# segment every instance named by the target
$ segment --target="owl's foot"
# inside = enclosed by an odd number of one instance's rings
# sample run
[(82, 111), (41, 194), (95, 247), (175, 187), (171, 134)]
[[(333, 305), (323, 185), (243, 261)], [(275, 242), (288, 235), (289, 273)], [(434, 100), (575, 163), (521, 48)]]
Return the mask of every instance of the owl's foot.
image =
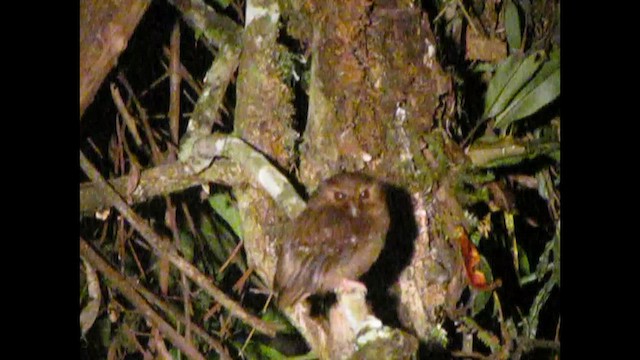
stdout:
[(366, 295), (367, 291), (367, 290), (366, 286), (362, 283), (357, 281), (346, 279), (342, 279), (336, 291), (342, 293), (351, 293), (360, 292)]

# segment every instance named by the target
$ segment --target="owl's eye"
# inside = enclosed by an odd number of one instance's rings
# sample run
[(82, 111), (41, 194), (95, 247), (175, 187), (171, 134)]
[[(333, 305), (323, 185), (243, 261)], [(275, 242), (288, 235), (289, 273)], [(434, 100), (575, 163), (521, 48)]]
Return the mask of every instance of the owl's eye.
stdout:
[(345, 199), (346, 197), (345, 193), (338, 191), (337, 190), (334, 194), (334, 198), (339, 201)]
[(360, 192), (360, 198), (361, 200), (365, 200), (369, 199), (370, 195), (369, 189), (365, 189)]

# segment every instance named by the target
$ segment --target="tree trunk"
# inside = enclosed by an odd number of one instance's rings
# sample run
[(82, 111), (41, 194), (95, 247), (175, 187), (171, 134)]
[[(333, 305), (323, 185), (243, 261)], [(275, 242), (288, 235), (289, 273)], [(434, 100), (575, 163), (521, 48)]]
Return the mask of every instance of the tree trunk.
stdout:
[[(463, 212), (454, 195), (455, 174), (465, 163), (457, 146), (449, 141), (436, 121), (446, 120), (453, 110), (454, 102), (450, 78), (442, 70), (435, 57), (435, 42), (427, 16), (410, 1), (294, 1), (286, 3), (282, 15), (288, 19), (287, 32), (310, 50), (312, 60), (306, 126), (301, 134), (300, 157), (296, 158), (296, 134), (292, 132), (292, 94), (284, 79), (280, 61), (288, 55), (285, 48), (276, 43), (279, 11), (274, 2), (264, 7), (263, 16), (247, 22), (238, 79), (235, 133), (265, 154), (286, 174), (299, 162), (298, 180), (312, 193), (320, 181), (341, 170), (360, 171), (372, 174), (392, 185), (389, 202), (392, 212), (392, 226), (385, 250), (367, 278), (378, 283), (383, 279), (382, 289), (369, 289), (375, 312), (384, 319), (399, 317), (402, 325), (427, 343), (442, 345), (445, 334), (440, 326), (445, 309), (458, 298), (463, 284), (460, 259), (449, 239), (453, 239), (455, 226), (464, 222)], [(278, 238), (273, 225), (284, 222), (284, 215), (254, 182), (235, 189), (245, 226), (245, 247), (249, 261), (266, 282), (271, 283), (275, 267), (274, 245)], [(309, 317), (307, 309), (300, 305), (288, 314), (321, 359), (353, 357), (358, 334), (341, 322), (340, 306), (336, 307), (328, 325)], [(406, 333), (396, 330), (397, 339), (390, 348), (395, 359), (415, 352), (417, 345)], [(347, 312), (359, 314), (361, 321), (371, 318), (363, 299), (345, 299)], [(365, 358), (378, 358), (379, 354), (367, 357), (371, 348), (380, 348), (373, 343), (357, 352)], [(387, 308), (389, 303), (397, 303), (397, 308)], [(257, 5), (249, 0), (248, 9)]]
[[(417, 338), (435, 346), (443, 346), (447, 335), (441, 327), (444, 315), (456, 303), (465, 284), (462, 262), (455, 243), (456, 227), (465, 223), (464, 213), (455, 195), (459, 175), (469, 163), (456, 143), (451, 141), (442, 124), (452, 119), (455, 103), (450, 77), (443, 72), (436, 58), (435, 39), (430, 29), (428, 16), (411, 0), (297, 1), (266, 1), (248, 0), (237, 79), (234, 133), (229, 136), (208, 136), (237, 61), (240, 47), (235, 41), (219, 40), (219, 57), (205, 79), (211, 91), (203, 91), (181, 143), (180, 159), (186, 166), (171, 173), (191, 179), (180, 183), (189, 186), (205, 181), (224, 182), (233, 188), (242, 221), (244, 245), (249, 265), (269, 287), (272, 283), (276, 261), (275, 249), (282, 224), (302, 211), (300, 199), (286, 179), (311, 193), (321, 181), (340, 171), (359, 171), (371, 174), (389, 184), (388, 205), (391, 211), (391, 229), (381, 256), (365, 278), (371, 307), (362, 294), (338, 295), (338, 303), (324, 320), (312, 317), (304, 303), (284, 311), (321, 359), (408, 358), (417, 351)], [(295, 104), (300, 102), (289, 83), (291, 53), (279, 42), (281, 17), (287, 22), (286, 33), (308, 50), (311, 60), (305, 124), (294, 123)], [(170, 1), (188, 16), (186, 1)], [(142, 175), (143, 184), (154, 183), (147, 172)], [(233, 163), (212, 159), (224, 153)], [(383, 326), (397, 324), (397, 319), (404, 330)], [(228, 40), (240, 33), (232, 28)], [(94, 204), (83, 211), (92, 211), (99, 206)], [(143, 194), (133, 193), (134, 198), (144, 199)], [(127, 181), (120, 180), (121, 189)]]

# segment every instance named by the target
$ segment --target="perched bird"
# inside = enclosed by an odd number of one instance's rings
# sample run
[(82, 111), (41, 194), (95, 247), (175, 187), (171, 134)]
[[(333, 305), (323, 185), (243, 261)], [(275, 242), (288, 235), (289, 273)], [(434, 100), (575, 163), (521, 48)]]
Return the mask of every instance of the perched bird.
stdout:
[(342, 173), (325, 180), (307, 203), (307, 208), (287, 226), (278, 251), (278, 260), (274, 284), (278, 305), (282, 308), (288, 307), (312, 294), (332, 292), (338, 289), (345, 291), (365, 286), (356, 280), (372, 266), (383, 248), (390, 221), (383, 184), (370, 176), (358, 173)]

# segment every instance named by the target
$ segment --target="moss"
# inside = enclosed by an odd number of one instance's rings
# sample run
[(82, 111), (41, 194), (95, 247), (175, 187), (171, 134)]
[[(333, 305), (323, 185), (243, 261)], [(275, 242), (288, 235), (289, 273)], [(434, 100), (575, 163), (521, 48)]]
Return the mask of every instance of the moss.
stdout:
[(293, 165), (293, 159), (292, 152), (298, 135), (292, 128), (294, 109), (292, 104), (293, 96), (291, 89), (286, 85), (287, 70), (283, 65), (282, 59), (287, 59), (286, 50), (283, 46), (278, 45), (276, 41), (278, 36), (277, 25), (272, 23), (268, 17), (262, 17), (253, 21), (245, 31), (245, 47), (242, 54), (237, 86), (237, 98), (242, 100), (236, 107), (236, 125), (234, 130), (238, 135), (275, 160), (280, 167), (288, 171)]

